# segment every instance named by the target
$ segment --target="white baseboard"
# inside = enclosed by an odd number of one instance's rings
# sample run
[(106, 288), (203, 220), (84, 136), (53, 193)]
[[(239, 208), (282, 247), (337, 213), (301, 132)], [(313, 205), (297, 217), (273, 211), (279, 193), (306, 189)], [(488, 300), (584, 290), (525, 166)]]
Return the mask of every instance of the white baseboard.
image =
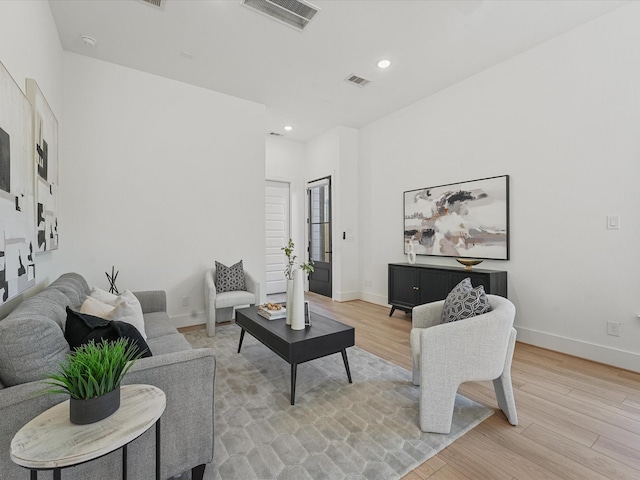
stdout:
[(190, 314), (179, 315), (170, 317), (172, 322), (176, 328), (180, 328), (185, 327), (196, 325), (202, 325), (206, 323), (206, 316), (205, 312), (194, 312)]
[(364, 292), (360, 292), (359, 297), (361, 300), (383, 306), (389, 306), (388, 299), (386, 295), (380, 295), (372, 293)]
[(591, 360), (601, 363), (637, 372), (640, 372), (640, 354), (617, 349), (569, 338), (516, 326), (515, 327), (518, 333), (517, 340), (521, 342)]
[(333, 300), (340, 302), (342, 302), (360, 299), (360, 292), (358, 291), (351, 291), (349, 292), (338, 292), (334, 294)]

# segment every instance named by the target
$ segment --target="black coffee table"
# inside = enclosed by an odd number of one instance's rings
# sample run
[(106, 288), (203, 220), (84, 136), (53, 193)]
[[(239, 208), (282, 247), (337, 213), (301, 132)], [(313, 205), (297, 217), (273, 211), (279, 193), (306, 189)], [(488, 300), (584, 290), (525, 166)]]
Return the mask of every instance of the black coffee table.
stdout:
[(242, 329), (239, 342), (238, 353), (240, 353), (245, 332), (249, 333), (291, 365), (291, 405), (295, 405), (295, 393), (297, 365), (312, 360), (340, 352), (344, 363), (349, 383), (352, 383), (346, 349), (354, 345), (355, 332), (354, 328), (310, 311), (311, 321), (311, 326), (306, 326), (304, 330), (293, 330), (286, 324), (285, 319), (268, 320), (257, 314), (257, 306), (247, 308), (236, 310), (236, 322)]

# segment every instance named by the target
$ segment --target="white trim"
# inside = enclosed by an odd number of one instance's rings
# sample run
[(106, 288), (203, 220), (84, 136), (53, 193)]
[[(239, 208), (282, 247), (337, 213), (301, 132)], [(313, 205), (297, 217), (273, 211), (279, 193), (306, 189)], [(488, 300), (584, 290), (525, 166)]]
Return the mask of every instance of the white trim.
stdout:
[(206, 325), (206, 316), (205, 312), (192, 312), (194, 313), (172, 316), (170, 318), (171, 321), (176, 328), (179, 328), (197, 325)]
[(333, 300), (340, 302), (342, 302), (356, 300), (360, 299), (360, 292), (358, 291), (350, 291), (346, 292), (337, 292), (334, 296)]
[(360, 292), (360, 299), (367, 302), (383, 306), (386, 306), (390, 308), (387, 296), (377, 294), (373, 293), (364, 292)]
[(515, 326), (518, 333), (517, 340), (521, 342), (556, 351), (605, 364), (614, 366), (637, 372), (640, 372), (640, 354), (582, 341), (535, 330), (519, 327)]

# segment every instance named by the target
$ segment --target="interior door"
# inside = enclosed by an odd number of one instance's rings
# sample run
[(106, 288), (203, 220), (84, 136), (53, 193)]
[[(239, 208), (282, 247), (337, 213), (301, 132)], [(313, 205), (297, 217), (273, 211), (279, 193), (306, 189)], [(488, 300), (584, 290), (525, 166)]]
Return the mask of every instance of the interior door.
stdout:
[(332, 297), (332, 253), (331, 230), (331, 181), (329, 177), (309, 183), (307, 188), (308, 198), (308, 220), (309, 230), (308, 234), (309, 242), (308, 252), (310, 260), (314, 263), (314, 271), (309, 276), (309, 290), (328, 297)]
[(288, 182), (266, 181), (265, 194), (265, 221), (266, 243), (266, 295), (286, 292), (286, 280), (284, 273), (286, 258), (281, 248), (286, 245), (290, 236), (289, 218), (290, 186)]

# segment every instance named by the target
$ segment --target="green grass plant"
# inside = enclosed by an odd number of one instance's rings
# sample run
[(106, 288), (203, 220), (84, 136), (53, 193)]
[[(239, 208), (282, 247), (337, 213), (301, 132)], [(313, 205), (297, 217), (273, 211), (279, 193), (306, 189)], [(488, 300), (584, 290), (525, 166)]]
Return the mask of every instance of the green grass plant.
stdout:
[(124, 376), (142, 354), (135, 345), (129, 344), (128, 339), (122, 338), (116, 341), (103, 341), (97, 344), (92, 341), (78, 348), (68, 355), (67, 362), (60, 365), (60, 372), (49, 374), (45, 383), (54, 387), (43, 393), (55, 393), (69, 394), (72, 398), (80, 400), (92, 398), (103, 395), (118, 388)]

